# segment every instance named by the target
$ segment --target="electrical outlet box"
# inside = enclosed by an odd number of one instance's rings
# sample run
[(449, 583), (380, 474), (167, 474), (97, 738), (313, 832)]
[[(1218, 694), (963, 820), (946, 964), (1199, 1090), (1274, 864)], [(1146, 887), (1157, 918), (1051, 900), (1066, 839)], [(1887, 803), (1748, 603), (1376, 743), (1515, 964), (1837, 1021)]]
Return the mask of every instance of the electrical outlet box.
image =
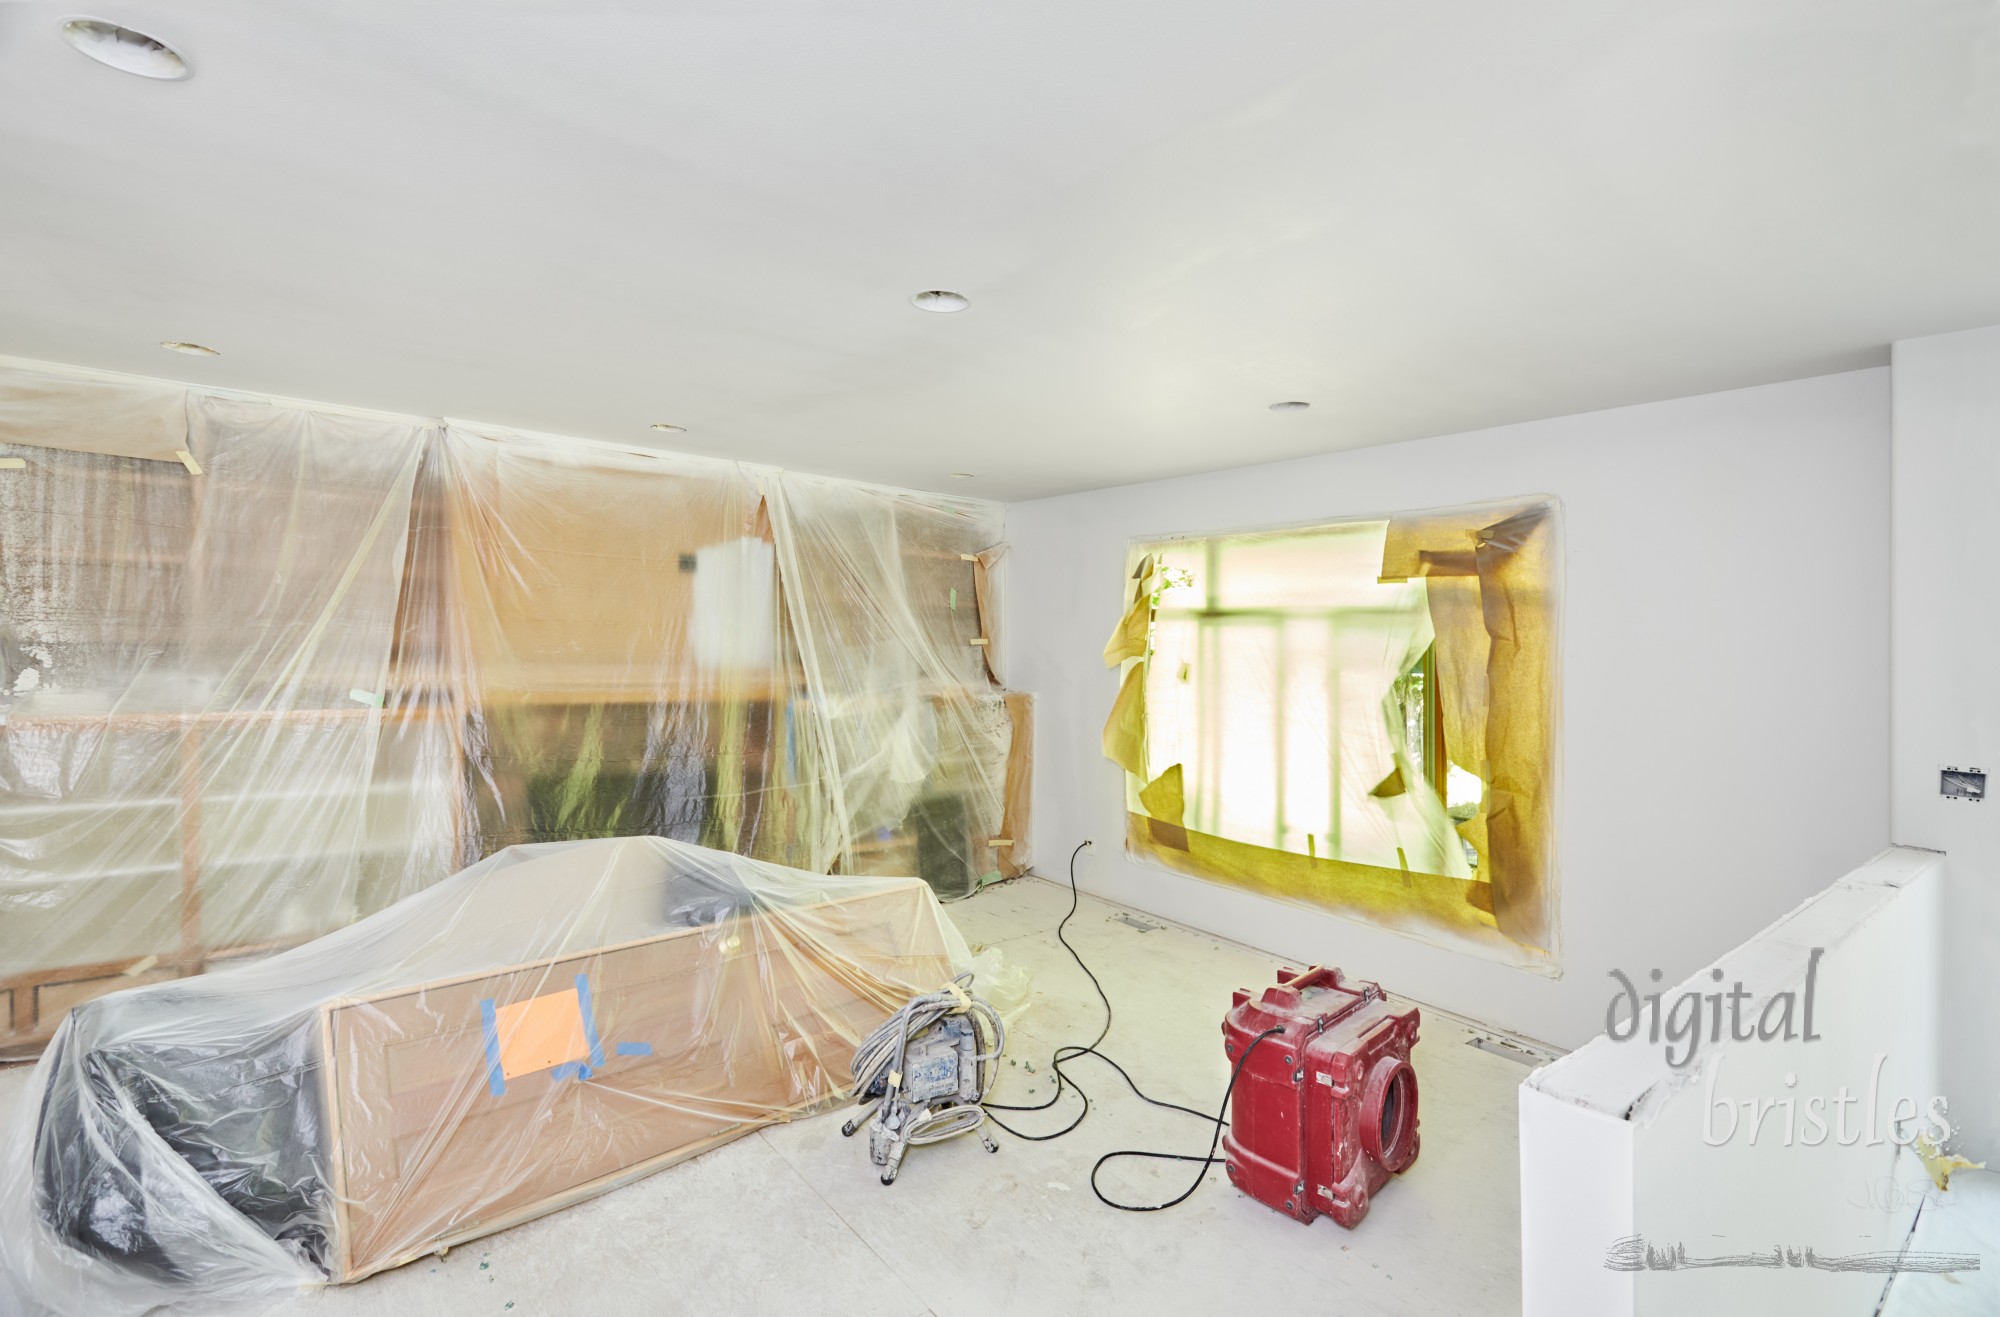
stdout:
[(1940, 766), (1940, 794), (1946, 799), (1979, 802), (1984, 800), (1986, 788), (1986, 774), (1982, 769), (1969, 767)]

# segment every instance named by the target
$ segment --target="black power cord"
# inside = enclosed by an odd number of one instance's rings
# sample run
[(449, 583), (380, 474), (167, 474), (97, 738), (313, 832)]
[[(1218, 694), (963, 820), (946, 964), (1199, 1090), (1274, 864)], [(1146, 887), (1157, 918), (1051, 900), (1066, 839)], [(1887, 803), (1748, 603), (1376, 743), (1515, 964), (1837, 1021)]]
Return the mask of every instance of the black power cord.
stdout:
[[(1124, 1068), (1099, 1049), (1113, 1025), (1114, 1009), (1099, 980), (1064, 934), (1065, 927), (1079, 908), (1080, 898), (1075, 867), (1077, 856), (1093, 843), (1087, 839), (1074, 849), (1067, 864), (1073, 904), (1058, 925), (1055, 934), (1093, 986), (1104, 1007), (1106, 1020), (1090, 1045), (1062, 1045), (1054, 1050), (1050, 1064), (1057, 1085), (1047, 1101), (1029, 1106), (985, 1102), (989, 1120), (1005, 1132), (1024, 1141), (1051, 1141), (1077, 1130), (1089, 1112), (1090, 1101), (1085, 1090), (1062, 1069), (1066, 1063), (1090, 1055), (1113, 1068), (1137, 1097), (1151, 1105), (1187, 1114), (1215, 1125), (1210, 1147), (1205, 1156), (1141, 1150), (1118, 1150), (1101, 1157), (1091, 1171), (1091, 1188), (1102, 1203), (1119, 1210), (1140, 1212), (1164, 1210), (1185, 1200), (1199, 1188), (1208, 1165), (1220, 1160), (1214, 1156), (1233, 1088), (1251, 1051), (1280, 1029), (1274, 1028), (1256, 1037), (1238, 1059), (1216, 1115), (1148, 1096)], [(1134, 1157), (1201, 1162), (1204, 1166), (1188, 1189), (1169, 1202), (1147, 1205), (1124, 1204), (1106, 1197), (1096, 1184), (1098, 1171), (1106, 1161), (1121, 1157)], [(1066, 1085), (1076, 1091), (1083, 1104), (1074, 1118), (1062, 1128), (1045, 1134), (1029, 1134), (1008, 1126), (993, 1111), (1027, 1112), (1048, 1110), (1058, 1102)]]
[[(1205, 1155), (1199, 1156), (1144, 1150), (1118, 1150), (1103, 1155), (1093, 1166), (1090, 1179), (1093, 1192), (1099, 1200), (1119, 1210), (1138, 1212), (1160, 1211), (1175, 1206), (1189, 1198), (1200, 1186), (1206, 1174), (1207, 1166), (1222, 1160), (1214, 1155), (1223, 1124), (1222, 1113), (1226, 1111), (1235, 1085), (1245, 1064), (1258, 1045), (1273, 1036), (1283, 1032), (1283, 1026), (1273, 1026), (1254, 1037), (1236, 1062), (1216, 1117), (1210, 1147)], [(1189, 1187), (1176, 1197), (1158, 1204), (1142, 1205), (1123, 1204), (1107, 1198), (1097, 1184), (1097, 1174), (1107, 1161), (1127, 1157), (1203, 1163)]]

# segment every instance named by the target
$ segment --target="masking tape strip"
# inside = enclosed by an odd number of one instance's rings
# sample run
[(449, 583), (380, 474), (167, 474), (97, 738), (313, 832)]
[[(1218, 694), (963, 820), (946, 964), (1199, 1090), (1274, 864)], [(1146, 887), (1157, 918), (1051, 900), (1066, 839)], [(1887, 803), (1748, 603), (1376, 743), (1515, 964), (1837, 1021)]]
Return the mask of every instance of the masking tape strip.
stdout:
[(186, 450), (176, 450), (175, 455), (192, 475), (198, 476), (203, 474), (202, 468), (192, 454)]
[(497, 1030), (497, 1014), (494, 999), (481, 999), (480, 1006), (486, 1055), (489, 1091), (495, 1098), (505, 1094), (505, 1081), (501, 1063), (500, 1046)]
[(962, 561), (975, 562), (979, 561), (979, 555), (962, 553), (959, 556)]
[(955, 1013), (963, 1012), (969, 1009), (971, 1005), (970, 999), (964, 991), (955, 980), (948, 980), (944, 986), (951, 991), (956, 1000)]
[(969, 644), (973, 646), (986, 646), (991, 644), (990, 639), (985, 637), (970, 639)]
[(1013, 838), (1001, 837), (990, 839), (988, 843), (989, 847), (996, 848), (1004, 848), (1011, 847), (1014, 843)]
[(0, 469), (24, 469), (28, 466), (25, 458), (13, 457), (0, 458)]
[(575, 985), (586, 1039), (589, 1049), (590, 1065), (601, 1070), (607, 1063), (595, 1023), (589, 986), (585, 973), (578, 973), (575, 977)]

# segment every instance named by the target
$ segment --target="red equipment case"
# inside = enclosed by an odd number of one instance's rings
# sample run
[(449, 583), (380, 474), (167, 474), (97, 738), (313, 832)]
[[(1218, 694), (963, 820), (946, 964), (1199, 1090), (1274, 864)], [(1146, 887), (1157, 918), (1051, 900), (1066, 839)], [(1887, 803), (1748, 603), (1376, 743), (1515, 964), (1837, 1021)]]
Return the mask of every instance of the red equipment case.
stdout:
[[(1347, 983), (1337, 968), (1314, 967), (1302, 973), (1288, 969), (1255, 1001), (1247, 990), (1237, 990), (1222, 1029), (1231, 1066), (1242, 1060), (1231, 1102), (1231, 1124), (1223, 1146), (1231, 1181), (1246, 1194), (1306, 1224), (1322, 1213), (1351, 1229), (1365, 1216), (1375, 1193), (1413, 1162), (1418, 1152), (1418, 1087), (1410, 1056), (1418, 1035), (1419, 1010), (1389, 1005), (1378, 983)], [(1259, 1043), (1254, 1041), (1268, 1029), (1277, 1031)]]

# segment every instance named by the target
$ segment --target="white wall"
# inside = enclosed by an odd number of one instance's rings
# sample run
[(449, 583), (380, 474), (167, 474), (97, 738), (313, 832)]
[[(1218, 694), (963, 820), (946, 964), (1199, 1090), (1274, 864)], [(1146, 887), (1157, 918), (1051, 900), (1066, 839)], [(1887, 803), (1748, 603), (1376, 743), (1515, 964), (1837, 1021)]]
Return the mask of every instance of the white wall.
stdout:
[[(1876, 369), (1011, 505), (1006, 645), (1008, 683), (1037, 695), (1034, 849), (1040, 873), (1061, 880), (1070, 848), (1091, 837), (1078, 873), (1088, 890), (1294, 959), (1336, 963), (1402, 994), (1567, 1047), (1603, 1029), (1613, 966), (1637, 976), (1656, 966), (1676, 980), (1887, 843), (1888, 372)], [(1116, 687), (1100, 653), (1119, 612), (1128, 539), (1372, 515), (1528, 493), (1554, 493), (1564, 502), (1567, 551), (1559, 820), (1564, 977), (1557, 981), (1418, 942), (1371, 926), (1128, 862), (1122, 855), (1124, 796), (1119, 770), (1100, 757), (1099, 734)], [(1250, 403), (1245, 424), (1284, 424)]]
[(1941, 764), (1984, 767), (2000, 791), (2000, 550), (2000, 327), (1900, 342), (1894, 346), (1893, 533), (1893, 711), (1891, 831), (1895, 841), (1948, 851), (1946, 987), (1957, 1046), (1947, 1050), (1944, 1083), (1962, 1127), (1960, 1149), (1979, 1161), (2000, 1159), (2000, 956), (2000, 801), (1972, 804), (1942, 799), (1937, 775)]
[(1635, 1275), (1600, 1265), (1610, 1242), (1636, 1234), (1633, 1126), (1622, 1114), (1548, 1095), (1525, 1083), (1519, 1091), (1522, 1286), (1521, 1303), (1523, 1317), (1632, 1317), (1636, 1300)]
[(1668, 1019), (1681, 995), (1725, 993), (1739, 981), (1751, 996), (1743, 1018), (1754, 1025), (1773, 994), (1788, 992), (1802, 1013), (1812, 949), (1824, 949), (1813, 977), (1813, 1040), (1711, 1041), (1706, 1031), (1689, 1063), (1676, 1070), (1645, 1031), (1621, 1042), (1603, 1036), (1532, 1075), (1521, 1088), (1524, 1317), (1679, 1317), (1752, 1317), (1790, 1311), (1840, 1317), (1872, 1317), (1884, 1290), (1886, 1275), (1793, 1267), (1614, 1272), (1603, 1264), (1613, 1241), (1636, 1236), (1663, 1252), (1682, 1245), (1693, 1259), (1811, 1249), (1821, 1258), (1897, 1251), (1908, 1237), (1928, 1176), (1916, 1155), (1896, 1145), (1926, 1131), (1926, 1106), (1939, 1090), (1937, 946), (1944, 861), (1933, 853), (1894, 848), (1840, 880), (1771, 927), (1715, 960), (1722, 982), (1702, 971), (1663, 993)]

